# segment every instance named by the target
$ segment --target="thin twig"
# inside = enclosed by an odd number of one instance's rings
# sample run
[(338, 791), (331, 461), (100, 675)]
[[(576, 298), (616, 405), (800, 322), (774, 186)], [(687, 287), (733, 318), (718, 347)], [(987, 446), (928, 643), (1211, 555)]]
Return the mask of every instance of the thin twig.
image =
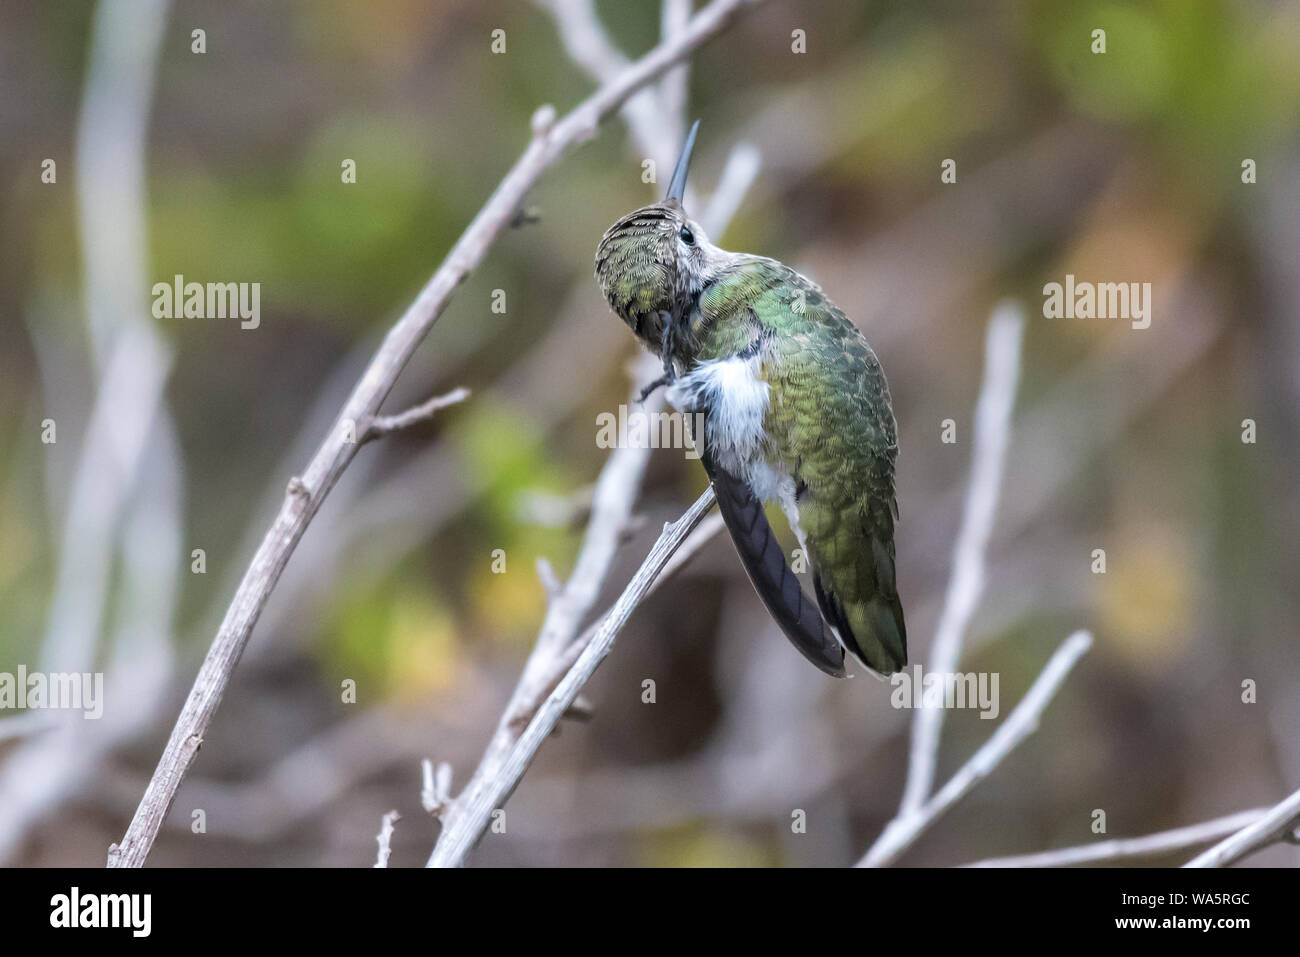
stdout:
[(1056, 867), (1151, 856), (1173, 852), (1221, 838), (1257, 821), (1268, 812), (1267, 807), (1243, 811), (1195, 824), (1134, 838), (1118, 838), (1087, 845), (1082, 845), (1023, 855), (986, 859), (965, 865), (974, 868), (1025, 868)]
[[(627, 69), (629, 61), (614, 44), (600, 22), (593, 0), (537, 0), (555, 19), (559, 36), (567, 54), (596, 83), (610, 83)], [(654, 159), (659, 166), (670, 162), (677, 149), (682, 130), (682, 117), (677, 110), (684, 106), (684, 98), (670, 103), (661, 96), (659, 88), (671, 75), (685, 73), (685, 66), (666, 72), (658, 85), (640, 90), (624, 104), (621, 111), (628, 124), (630, 136), (635, 147), (644, 157)], [(668, 41), (675, 35), (667, 31), (677, 24), (665, 20), (661, 40)]]
[[(612, 606), (579, 637), (547, 660), (545, 676), (533, 683), (534, 691), (531, 697), (522, 697), (505, 710), (504, 721), (517, 735), (533, 717), (545, 699), (577, 660), (583, 650), (594, 638), (602, 620), (612, 611)], [(653, 582), (646, 597), (655, 592), (667, 582), (725, 527), (721, 514), (715, 513), (705, 518), (670, 559), (663, 571)]]
[(562, 598), (565, 586), (560, 581), (553, 567), (548, 559), (544, 557), (538, 557), (536, 564), (537, 574), (546, 594), (548, 603), (553, 603)]
[(1266, 813), (1263, 817), (1207, 850), (1183, 866), (1190, 868), (1226, 867), (1272, 844), (1284, 841), (1293, 842), (1297, 840), (1295, 832), (1300, 823), (1300, 789)]
[[(643, 449), (630, 444), (618, 447), (610, 454), (598, 480), (593, 494), (591, 516), (579, 550), (578, 558), (567, 582), (551, 600), (537, 641), (538, 648), (548, 653), (570, 641), (597, 599), (632, 512), (652, 450), (647, 442)], [(654, 361), (648, 354), (642, 354), (639, 374), (634, 377), (633, 390), (644, 380), (647, 367), (653, 373)], [(662, 398), (657, 394), (645, 407), (650, 414), (662, 409)]]
[(494, 811), (502, 805), (513, 791), (541, 745), (564, 713), (571, 707), (579, 692), (612, 648), (617, 637), (632, 613), (648, 593), (673, 554), (714, 504), (713, 490), (710, 486), (676, 522), (667, 524), (637, 572), (574, 665), (548, 697), (502, 763), (498, 772), (484, 779), (477, 789), (462, 795), (457, 801), (458, 811), (441, 836), (429, 861), (430, 867), (454, 867), (462, 865), (466, 856), (486, 830)]
[[(456, 825), (468, 795), (486, 789), (517, 742), (522, 727), (509, 719), (529, 703), (546, 696), (559, 679), (556, 661), (571, 645), (600, 592), (631, 517), (651, 451), (628, 443), (613, 450), (603, 466), (592, 496), (592, 513), (569, 582), (561, 584), (546, 561), (539, 562), (539, 572), (548, 595), (547, 610), (535, 644), (480, 762), (459, 796), (445, 805), (441, 814), (445, 835)], [(633, 370), (633, 396), (639, 391), (639, 385), (657, 374), (658, 364), (647, 352)], [(662, 395), (655, 395), (646, 407), (654, 412), (662, 407)]]
[(470, 396), (470, 389), (460, 387), (440, 396), (436, 396), (401, 413), (385, 416), (372, 416), (357, 429), (357, 442), (362, 444), (432, 420), (435, 413), (449, 406), (460, 403)]
[(991, 772), (1022, 742), (1037, 729), (1041, 715), (1076, 662), (1092, 645), (1092, 636), (1085, 631), (1078, 631), (1069, 637), (1054, 654), (1027, 693), (990, 738), (943, 787), (918, 810), (907, 816), (894, 818), (857, 865), (861, 867), (886, 866), (896, 860), (945, 813)]
[(391, 841), (394, 831), (395, 824), (400, 818), (400, 814), (394, 809), (384, 814), (381, 820), (381, 828), (376, 838), (378, 846), (377, 857), (373, 868), (387, 868), (391, 852)]
[(385, 338), (302, 476), (292, 479), (280, 511), (255, 554), (212, 643), (151, 780), (121, 843), (109, 849), (109, 866), (142, 866), (184, 777), (195, 758), (259, 616), (303, 534), (325, 498), (358, 451), (347, 425), (365, 421), (375, 414), (418, 345), (438, 319), (457, 286), (480, 263), (500, 232), (509, 225), (534, 183), (568, 148), (595, 135), (597, 125), (639, 89), (723, 30), (742, 9), (760, 0), (715, 0), (694, 17), (681, 35), (654, 48), (557, 122), (552, 107), (537, 110), (528, 146), (451, 250), (446, 259)]
[[(959, 533), (954, 548), (953, 570), (926, 671), (940, 676), (954, 672), (959, 662), (962, 640), (980, 599), (985, 581), (985, 555), (996, 512), (1010, 433), (1011, 416), (1017, 389), (1024, 318), (1022, 308), (1007, 302), (995, 310), (986, 335), (984, 380), (976, 406), (972, 452), (972, 474)], [(945, 714), (943, 707), (920, 707), (915, 711), (907, 777), (898, 814), (902, 818), (915, 813), (931, 795), (937, 761), (940, 735)]]
[(434, 817), (441, 818), (450, 800), (450, 792), (452, 777), (452, 767), (448, 762), (442, 762), (437, 765), (436, 770), (431, 760), (425, 758), (422, 762), (422, 780), (421, 803), (424, 810)]

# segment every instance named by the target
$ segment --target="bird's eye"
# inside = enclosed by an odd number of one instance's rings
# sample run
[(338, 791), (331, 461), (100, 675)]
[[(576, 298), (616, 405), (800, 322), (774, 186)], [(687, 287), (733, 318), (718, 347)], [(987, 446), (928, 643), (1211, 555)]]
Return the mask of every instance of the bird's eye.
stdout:
[(689, 227), (683, 225), (679, 232), (679, 238), (687, 245), (692, 247), (695, 243), (695, 237)]

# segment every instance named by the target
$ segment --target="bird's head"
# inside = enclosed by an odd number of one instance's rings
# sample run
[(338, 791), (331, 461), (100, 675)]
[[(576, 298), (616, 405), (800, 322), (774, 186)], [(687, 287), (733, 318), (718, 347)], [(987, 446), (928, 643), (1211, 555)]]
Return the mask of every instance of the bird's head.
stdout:
[(692, 126), (679, 158), (664, 201), (640, 208), (618, 220), (604, 233), (595, 256), (595, 277), (612, 310), (645, 342), (657, 350), (663, 330), (662, 313), (679, 320), (699, 293), (716, 253), (700, 226), (688, 216), (682, 205), (686, 179), (699, 121)]

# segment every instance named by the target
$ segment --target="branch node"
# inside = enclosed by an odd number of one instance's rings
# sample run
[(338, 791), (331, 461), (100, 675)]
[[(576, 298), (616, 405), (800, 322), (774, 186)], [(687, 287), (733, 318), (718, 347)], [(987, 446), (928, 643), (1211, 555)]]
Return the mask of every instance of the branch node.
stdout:
[(441, 396), (436, 396), (403, 412), (388, 416), (369, 415), (358, 425), (357, 444), (361, 445), (381, 437), (430, 421), (437, 412), (446, 407), (462, 402), (470, 396), (470, 389), (459, 387)]
[(394, 825), (400, 819), (400, 814), (395, 810), (390, 810), (381, 818), (381, 828), (376, 838), (378, 846), (377, 858), (373, 868), (387, 868), (391, 852), (391, 841), (394, 831)]
[(535, 111), (531, 120), (531, 129), (534, 138), (539, 140), (548, 136), (554, 126), (557, 116), (555, 107), (550, 104), (544, 104)]
[(544, 557), (538, 557), (536, 563), (538, 576), (547, 594), (548, 602), (553, 600), (562, 593), (564, 587), (549, 560)]
[(509, 223), (509, 227), (513, 229), (517, 229), (540, 222), (542, 217), (540, 207), (531, 206), (521, 206), (517, 211)]
[(452, 768), (448, 762), (440, 762), (435, 772), (433, 764), (430, 759), (423, 759), (422, 764), (422, 779), (421, 804), (425, 811), (435, 818), (442, 820), (451, 801), (450, 794), (452, 779)]
[(586, 723), (594, 717), (594, 706), (591, 701), (582, 695), (578, 695), (570, 705), (562, 713), (560, 717)]

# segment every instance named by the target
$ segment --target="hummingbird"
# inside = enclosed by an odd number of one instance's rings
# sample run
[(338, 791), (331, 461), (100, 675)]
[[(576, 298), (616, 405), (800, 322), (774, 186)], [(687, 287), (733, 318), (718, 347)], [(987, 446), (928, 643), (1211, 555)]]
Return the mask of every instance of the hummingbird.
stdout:
[[(749, 578), (765, 606), (795, 648), (825, 673), (843, 677), (845, 652), (877, 674), (892, 674), (906, 665), (906, 630), (896, 582), (894, 531), (898, 512), (894, 484), (897, 432), (889, 389), (880, 363), (863, 334), (817, 284), (775, 259), (719, 249), (683, 208), (684, 190), (699, 123), (687, 135), (664, 200), (621, 217), (604, 233), (595, 255), (595, 277), (611, 309), (663, 361), (664, 375), (642, 394), (664, 385), (673, 407), (703, 421), (704, 435), (694, 437), (723, 517)], [(808, 598), (767, 521), (764, 503), (778, 503), (811, 568), (816, 603)]]

